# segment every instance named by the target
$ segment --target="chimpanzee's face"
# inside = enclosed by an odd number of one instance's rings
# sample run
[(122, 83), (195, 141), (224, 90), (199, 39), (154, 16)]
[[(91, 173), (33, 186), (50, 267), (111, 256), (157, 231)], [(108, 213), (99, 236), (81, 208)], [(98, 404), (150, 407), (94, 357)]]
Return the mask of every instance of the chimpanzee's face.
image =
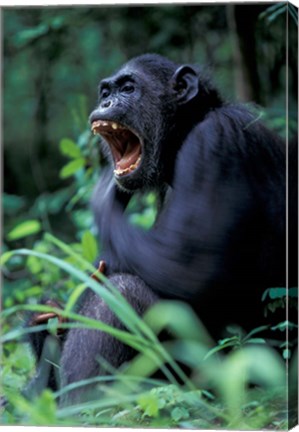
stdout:
[(130, 190), (141, 189), (157, 182), (157, 176), (159, 176), (159, 132), (161, 128), (160, 95), (155, 91), (150, 91), (150, 84), (145, 76), (131, 67), (125, 66), (116, 74), (109, 78), (102, 80), (99, 86), (99, 106), (91, 113), (90, 120), (93, 133), (101, 135), (104, 139), (104, 143), (114, 167), (114, 175), (117, 182), (122, 188)]

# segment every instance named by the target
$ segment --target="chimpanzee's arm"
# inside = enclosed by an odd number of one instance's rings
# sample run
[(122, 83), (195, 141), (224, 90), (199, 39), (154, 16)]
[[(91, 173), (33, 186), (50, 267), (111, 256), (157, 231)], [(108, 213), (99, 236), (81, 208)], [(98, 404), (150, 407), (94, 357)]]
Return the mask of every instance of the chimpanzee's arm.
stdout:
[[(202, 123), (190, 134), (178, 156), (172, 196), (159, 221), (158, 227), (146, 233), (129, 225), (123, 214), (123, 193), (114, 186), (110, 190), (109, 201), (100, 209), (95, 205), (96, 222), (102, 227), (102, 240), (111, 257), (108, 263), (112, 272), (121, 270), (136, 273), (159, 295), (187, 299), (197, 298), (208, 287), (220, 281), (225, 282), (225, 274), (236, 266), (233, 261), (242, 251), (232, 250), (231, 244), (236, 241), (236, 235), (240, 234), (240, 242), (245, 238), (251, 242), (250, 236), (258, 235), (258, 229), (254, 227), (253, 220), (256, 216), (248, 179), (244, 174), (244, 164), (235, 158), (224, 160), (224, 153), (240, 151), (238, 140), (242, 140), (242, 131), (238, 134), (226, 120), (226, 131), (215, 114)], [(248, 223), (244, 223), (244, 214), (248, 219)], [(228, 150), (223, 148), (228, 145), (232, 147)]]

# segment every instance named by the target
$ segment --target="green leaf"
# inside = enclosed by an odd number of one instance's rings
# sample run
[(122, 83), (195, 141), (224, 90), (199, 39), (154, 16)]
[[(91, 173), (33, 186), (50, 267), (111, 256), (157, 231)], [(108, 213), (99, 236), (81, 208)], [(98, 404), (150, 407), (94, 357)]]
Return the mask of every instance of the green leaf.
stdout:
[(175, 422), (179, 422), (180, 420), (187, 419), (191, 416), (190, 415), (187, 409), (183, 407), (177, 407), (173, 409), (171, 413), (171, 417)]
[(144, 414), (150, 417), (157, 417), (159, 413), (159, 406), (158, 399), (156, 395), (150, 394), (147, 394), (143, 395), (139, 398), (138, 403), (142, 411), (144, 411)]
[(266, 301), (265, 300), (269, 294), (269, 290), (271, 290), (269, 288), (267, 289), (263, 292), (262, 299), (262, 301)]
[(298, 296), (298, 288), (296, 287), (291, 287), (293, 288), (289, 288), (288, 291), (288, 296), (291, 297), (297, 298)]
[(26, 237), (30, 235), (38, 233), (41, 229), (41, 225), (39, 221), (37, 220), (28, 220), (18, 225), (10, 231), (7, 235), (8, 240), (15, 240)]
[(38, 26), (26, 29), (20, 31), (14, 36), (13, 41), (16, 47), (20, 48), (33, 41), (43, 36), (48, 32), (49, 28), (47, 24), (40, 23)]
[(135, 213), (130, 215), (130, 222), (133, 224), (145, 229), (150, 229), (154, 223), (154, 222), (156, 218), (156, 210), (153, 208), (147, 208), (143, 213), (139, 214), (140, 213)]
[(297, 9), (293, 6), (294, 5), (288, 4), (288, 8), (290, 16), (292, 17), (296, 25), (298, 25), (298, 13)]
[(287, 5), (284, 3), (278, 2), (280, 3), (275, 3), (274, 5), (269, 7), (263, 12), (259, 15), (259, 19), (264, 19), (264, 18), (271, 22), (272, 21), (276, 18), (276, 16), (286, 11)]
[(2, 202), (4, 214), (13, 215), (23, 208), (26, 203), (26, 200), (22, 197), (15, 195), (4, 193), (3, 192), (2, 198)]
[(44, 390), (42, 394), (34, 400), (32, 407), (33, 409), (31, 414), (34, 421), (38, 424), (45, 425), (49, 424), (53, 424), (57, 422), (56, 415), (56, 408), (57, 408), (53, 393), (49, 390)]
[(262, 325), (264, 326), (260, 326), (254, 329), (248, 333), (244, 339), (244, 341), (245, 341), (251, 338), (253, 335), (258, 333), (269, 329), (269, 325)]
[(49, 331), (52, 334), (56, 336), (59, 323), (58, 317), (54, 317), (54, 318), (49, 319), (47, 323)]
[(0, 258), (0, 265), (3, 266), (5, 265), (7, 261), (9, 261), (14, 254), (14, 252), (12, 251), (8, 251), (4, 253), (3, 253)]
[(77, 146), (75, 142), (70, 139), (66, 138), (65, 138), (60, 141), (60, 149), (61, 153), (73, 159), (76, 159), (81, 157), (81, 151), (79, 147)]
[(73, 160), (64, 166), (61, 170), (59, 176), (64, 179), (71, 176), (77, 172), (79, 170), (85, 166), (85, 159), (83, 158), (79, 158)]
[(282, 322), (281, 322), (275, 326), (271, 327), (271, 331), (272, 330), (276, 331), (274, 330), (286, 331), (288, 328), (289, 330), (296, 329), (297, 327), (297, 325), (287, 320)]
[(229, 344), (232, 343), (236, 342), (236, 343), (240, 341), (240, 338), (237, 336), (233, 336), (228, 338), (223, 339), (218, 342), (219, 346), (226, 346), (228, 342)]
[(41, 265), (41, 260), (38, 259), (38, 258), (31, 256), (29, 256), (27, 260), (27, 265), (29, 269), (32, 274), (37, 274), (41, 272), (43, 268), (42, 263)]
[(283, 357), (286, 361), (286, 359), (290, 359), (291, 357), (291, 351), (289, 349), (285, 349), (283, 352)]
[(166, 400), (164, 399), (166, 398), (159, 398), (158, 401), (158, 406), (159, 410), (164, 409), (167, 404)]
[(247, 340), (246, 341), (247, 345), (248, 343), (257, 344), (264, 344), (266, 343), (265, 339), (261, 338), (251, 338)]
[(98, 247), (97, 242), (95, 238), (90, 231), (85, 231), (82, 237), (82, 243), (83, 255), (85, 259), (91, 263), (95, 261), (98, 255)]
[(286, 296), (286, 288), (270, 288), (269, 293), (270, 298), (273, 299), (281, 298)]
[(237, 344), (235, 340), (231, 340), (231, 342), (226, 342), (226, 343), (222, 345), (218, 345), (210, 350), (206, 355), (205, 354), (204, 360), (206, 360), (211, 356), (215, 354), (217, 352), (223, 350), (227, 348), (236, 346)]

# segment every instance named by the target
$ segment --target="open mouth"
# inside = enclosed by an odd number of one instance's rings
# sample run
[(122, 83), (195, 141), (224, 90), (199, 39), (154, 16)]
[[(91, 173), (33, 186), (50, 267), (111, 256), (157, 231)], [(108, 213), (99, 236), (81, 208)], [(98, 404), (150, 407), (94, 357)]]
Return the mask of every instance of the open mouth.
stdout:
[(112, 155), (114, 160), (115, 166), (114, 174), (118, 176), (122, 176), (133, 173), (139, 166), (141, 161), (141, 142), (137, 135), (132, 131), (116, 122), (103, 120), (97, 120), (92, 123), (91, 127), (93, 134), (99, 134), (106, 140), (110, 147)]

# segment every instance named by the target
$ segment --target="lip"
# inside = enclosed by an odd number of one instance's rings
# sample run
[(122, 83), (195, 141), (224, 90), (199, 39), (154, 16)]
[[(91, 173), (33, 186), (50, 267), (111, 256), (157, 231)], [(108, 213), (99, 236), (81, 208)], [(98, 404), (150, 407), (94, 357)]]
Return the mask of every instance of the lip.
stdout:
[(98, 134), (102, 136), (108, 144), (113, 158), (115, 167), (114, 172), (115, 176), (122, 177), (130, 175), (138, 169), (142, 161), (142, 150), (143, 144), (142, 140), (134, 130), (113, 120), (103, 120), (99, 119), (93, 121), (91, 125), (91, 129), (94, 134)]

